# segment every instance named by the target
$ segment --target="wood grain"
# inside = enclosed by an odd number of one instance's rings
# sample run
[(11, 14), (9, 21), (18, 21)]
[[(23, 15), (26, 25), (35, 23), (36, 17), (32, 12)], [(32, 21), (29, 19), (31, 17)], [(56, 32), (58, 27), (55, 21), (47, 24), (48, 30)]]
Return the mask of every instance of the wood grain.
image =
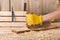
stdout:
[[(0, 17), (0, 22), (3, 21), (9, 21), (7, 22), (12, 21), (12, 17)], [(26, 21), (26, 17), (15, 17), (14, 21)]]
[(1, 0), (1, 11), (9, 11), (9, 0)]
[(26, 26), (26, 22), (0, 22), (0, 27), (7, 27), (5, 26), (10, 27), (10, 26), (13, 27), (15, 26), (16, 27), (22, 26)]
[(43, 27), (35, 29), (28, 29), (27, 27), (19, 29), (12, 29), (12, 32), (18, 33), (22, 33), (32, 31), (40, 31), (52, 29), (60, 28), (60, 23), (50, 23), (52, 24), (48, 27), (47, 25), (47, 27)]
[[(26, 16), (27, 11), (14, 11), (15, 16)], [(12, 15), (11, 11), (0, 11), (0, 16), (11, 16)]]

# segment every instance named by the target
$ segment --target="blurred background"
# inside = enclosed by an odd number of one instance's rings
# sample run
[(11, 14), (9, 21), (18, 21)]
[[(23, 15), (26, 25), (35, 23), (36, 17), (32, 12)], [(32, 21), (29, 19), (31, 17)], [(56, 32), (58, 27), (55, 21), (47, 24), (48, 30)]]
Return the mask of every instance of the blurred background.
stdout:
[[(30, 12), (36, 13), (36, 14), (40, 15), (41, 13), (41, 7), (43, 4), (43, 13), (46, 14), (52, 12), (56, 9), (57, 6), (59, 1), (57, 0), (48, 0), (50, 1), (46, 0), (42, 0), (44, 1), (38, 0), (30, 0), (30, 4), (29, 2), (30, 8)], [(0, 11), (11, 11), (11, 10), (13, 6), (14, 11), (27, 11), (28, 9), (27, 4), (27, 0), (0, 0)], [(60, 19), (57, 19), (57, 21), (60, 21)]]

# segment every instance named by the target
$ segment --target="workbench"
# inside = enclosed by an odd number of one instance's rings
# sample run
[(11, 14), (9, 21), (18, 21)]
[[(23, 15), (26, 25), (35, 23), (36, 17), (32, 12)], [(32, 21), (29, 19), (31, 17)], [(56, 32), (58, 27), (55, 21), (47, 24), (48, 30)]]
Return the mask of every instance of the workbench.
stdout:
[[(2, 29), (4, 28), (0, 28), (0, 40), (60, 40), (60, 28), (50, 29), (46, 30), (36, 31), (31, 31), (22, 33), (16, 34), (17, 33), (10, 31), (13, 29), (17, 29), (13, 27), (14, 28), (5, 28), (5, 30)], [(60, 27), (60, 23), (54, 23), (54, 24), (59, 26)], [(20, 30), (21, 28), (16, 28)], [(23, 28), (25, 27), (21, 27)], [(2, 30), (4, 31), (1, 31)], [(2, 32), (4, 33), (1, 33)]]
[[(7, 12), (7, 11), (4, 11), (2, 12), (2, 11), (0, 12), (0, 40), (60, 40), (60, 22), (59, 23), (54, 23), (54, 26), (57, 26), (54, 28), (53, 29), (46, 29), (47, 30), (33, 31), (31, 30), (31, 31), (23, 32), (18, 34), (14, 32), (12, 32), (12, 30), (17, 30), (18, 31), (24, 30), (26, 28), (26, 22), (24, 22), (24, 21), (26, 21), (26, 20), (23, 20), (24, 18), (22, 19), (22, 18), (20, 18), (20, 17), (26, 17), (26, 12), (23, 12), (23, 11), (20, 12), (20, 11), (15, 11), (15, 15), (16, 17), (19, 17), (17, 20), (15, 20), (15, 22), (11, 22), (11, 19), (9, 17), (11, 17), (11, 11), (9, 11)], [(21, 20), (23, 23), (21, 23)], [(20, 20), (18, 21), (18, 20)], [(18, 14), (17, 14), (18, 13)], [(23, 13), (24, 13), (24, 14)], [(22, 15), (22, 16), (21, 16)], [(5, 17), (6, 17), (6, 18)], [(8, 17), (8, 18), (7, 18)], [(3, 19), (4, 19), (4, 20)], [(7, 20), (8, 19), (8, 20)], [(23, 20), (23, 21), (22, 20)], [(20, 22), (19, 21), (20, 21)]]
[(17, 27), (22, 26), (26, 26), (26, 13), (28, 12), (24, 11), (14, 11), (14, 22), (12, 22), (12, 12), (10, 11), (0, 11), (0, 27)]

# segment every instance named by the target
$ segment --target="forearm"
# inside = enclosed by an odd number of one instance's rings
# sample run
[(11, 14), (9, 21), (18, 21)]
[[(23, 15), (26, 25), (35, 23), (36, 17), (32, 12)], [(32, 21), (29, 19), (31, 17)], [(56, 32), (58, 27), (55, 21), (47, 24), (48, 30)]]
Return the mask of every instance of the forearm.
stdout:
[(60, 9), (57, 10), (53, 12), (43, 16), (43, 21), (52, 21), (50, 20), (60, 18)]

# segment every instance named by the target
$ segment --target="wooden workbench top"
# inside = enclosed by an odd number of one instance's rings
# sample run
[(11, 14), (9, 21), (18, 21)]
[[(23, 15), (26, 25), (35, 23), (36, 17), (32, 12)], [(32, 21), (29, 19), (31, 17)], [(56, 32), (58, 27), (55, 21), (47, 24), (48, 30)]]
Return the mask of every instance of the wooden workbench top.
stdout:
[[(29, 39), (34, 40), (59, 40), (60, 38), (60, 28), (55, 28), (57, 29), (52, 29), (41, 31), (32, 31), (21, 33), (17, 34), (13, 32), (11, 33), (0, 34), (0, 40), (31, 40)], [(60, 27), (60, 23), (54, 23), (54, 25), (56, 25)], [(11, 28), (8, 30), (13, 29), (15, 28)], [(16, 29), (20, 29), (22, 28), (18, 28)], [(6, 29), (6, 31), (7, 31), (7, 30)], [(0, 30), (0, 32), (1, 32), (1, 31)]]
[[(51, 26), (49, 26), (53, 28), (54, 27), (54, 29), (45, 30), (41, 31), (43, 30), (39, 31), (30, 31), (17, 34), (14, 32), (11, 31), (14, 30), (19, 31), (23, 30), (24, 32), (24, 30), (28, 29), (25, 25), (26, 23), (24, 21), (24, 24), (20, 22), (21, 23), (17, 22), (0, 22), (0, 40), (60, 40), (60, 22), (58, 23), (53, 23), (51, 24), (55, 26)], [(11, 17), (11, 11), (6, 12), (8, 11), (1, 11), (0, 14), (1, 17), (5, 16), (4, 17), (6, 16), (7, 18), (10, 14)], [(25, 14), (22, 13), (24, 12), (22, 10), (21, 12), (19, 11), (15, 11), (16, 15), (19, 16), (20, 15), (25, 15), (27, 14), (26, 13), (25, 11), (24, 13), (25, 13)], [(18, 13), (18, 14), (17, 15), (17, 13)], [(7, 15), (8, 15), (8, 16), (7, 17)], [(22, 27), (22, 25), (23, 25), (23, 26)], [(9, 28), (9, 26), (10, 26), (10, 27)], [(25, 29), (25, 28), (26, 28), (27, 29)], [(30, 29), (29, 28), (29, 30), (30, 30)]]

